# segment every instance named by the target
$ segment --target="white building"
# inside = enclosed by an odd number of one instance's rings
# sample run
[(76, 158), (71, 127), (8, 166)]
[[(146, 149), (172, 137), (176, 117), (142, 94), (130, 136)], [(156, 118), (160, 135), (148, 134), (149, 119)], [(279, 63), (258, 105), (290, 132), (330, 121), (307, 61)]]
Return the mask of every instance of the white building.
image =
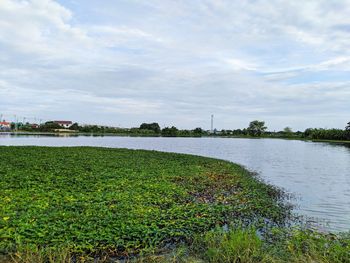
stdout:
[(59, 125), (63, 128), (67, 128), (71, 127), (73, 123), (71, 122), (73, 121), (55, 121), (53, 122)]

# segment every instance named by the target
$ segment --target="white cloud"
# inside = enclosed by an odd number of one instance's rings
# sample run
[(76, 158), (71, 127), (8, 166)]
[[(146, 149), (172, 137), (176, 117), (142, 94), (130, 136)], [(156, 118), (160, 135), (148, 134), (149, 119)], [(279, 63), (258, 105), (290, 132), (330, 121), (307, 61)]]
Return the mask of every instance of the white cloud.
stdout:
[[(69, 118), (91, 122), (115, 123), (120, 122), (127, 126), (136, 125), (145, 118), (189, 128), (203, 125), (212, 112), (217, 115), (218, 128), (233, 128), (257, 118), (270, 119), (272, 128), (278, 129), (282, 117), (291, 120), (290, 127), (305, 128), (306, 116), (311, 116), (325, 126), (329, 120), (341, 128), (346, 120), (347, 103), (350, 99), (349, 88), (350, 77), (338, 76), (330, 72), (350, 72), (350, 53), (348, 46), (350, 39), (350, 1), (344, 0), (335, 2), (316, 0), (304, 2), (288, 1), (227, 1), (223, 0), (173, 1), (154, 0), (145, 2), (133, 1), (122, 2), (106, 1), (75, 1), (75, 5), (65, 0), (0, 0), (0, 95), (11, 99), (0, 106), (0, 113), (30, 115), (42, 115), (46, 118)], [(334, 112), (338, 117), (325, 117), (327, 112)]]
[(231, 59), (226, 59), (226, 61), (230, 66), (233, 70), (255, 70), (257, 69), (255, 64), (245, 61), (234, 58), (229, 58)]

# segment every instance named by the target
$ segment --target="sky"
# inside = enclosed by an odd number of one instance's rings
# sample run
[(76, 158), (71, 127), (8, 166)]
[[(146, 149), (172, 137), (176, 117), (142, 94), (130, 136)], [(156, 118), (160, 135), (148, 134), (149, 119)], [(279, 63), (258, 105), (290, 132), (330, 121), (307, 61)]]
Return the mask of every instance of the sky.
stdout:
[(264, 120), (270, 130), (280, 130), (287, 126), (295, 130), (303, 130), (309, 127), (332, 128), (344, 128), (350, 120), (350, 0), (320, 0), (297, 1), (271, 0), (267, 1), (253, 0), (146, 0), (0, 0), (0, 114), (7, 120), (26, 117), (27, 121), (36, 122), (40, 119), (47, 120), (70, 120), (85, 124), (97, 124), (126, 127), (137, 127), (143, 122), (158, 122), (162, 127), (174, 125), (183, 129), (199, 127), (210, 129), (210, 115), (214, 114), (214, 126), (218, 129), (234, 129), (247, 127), (251, 120)]

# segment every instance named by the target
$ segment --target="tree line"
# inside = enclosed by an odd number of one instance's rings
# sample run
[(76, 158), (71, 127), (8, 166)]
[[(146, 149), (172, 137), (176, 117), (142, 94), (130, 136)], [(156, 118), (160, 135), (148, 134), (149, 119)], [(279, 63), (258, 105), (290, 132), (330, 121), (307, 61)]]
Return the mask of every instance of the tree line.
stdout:
[(229, 130), (225, 130), (221, 131), (220, 135), (245, 136), (258, 137), (262, 137), (289, 138), (301, 139), (324, 140), (338, 140), (342, 141), (346, 140), (350, 140), (350, 123), (349, 121), (344, 129), (335, 129), (313, 128), (307, 128), (304, 132), (300, 131), (293, 132), (290, 127), (286, 127), (281, 131), (268, 131), (264, 121), (255, 120), (255, 121), (250, 122), (249, 126), (245, 129)]
[[(259, 137), (282, 138), (308, 139), (319, 140), (350, 140), (350, 123), (349, 121), (344, 129), (334, 129), (312, 128), (308, 128), (304, 131), (298, 131), (294, 132), (289, 126), (280, 131), (268, 131), (264, 121), (255, 120), (250, 122), (247, 128), (230, 130), (228, 129), (209, 131), (198, 127), (192, 130), (182, 129), (173, 126), (162, 128), (160, 126), (157, 122), (149, 123), (142, 123), (139, 127), (129, 128), (119, 128), (106, 126), (92, 125), (87, 125), (81, 126), (77, 123), (72, 124), (69, 128), (69, 130), (82, 133), (97, 134), (113, 134), (135, 136), (152, 136), (175, 137), (190, 137), (213, 136), (242, 137)], [(53, 132), (62, 128), (60, 125), (54, 122), (47, 122), (38, 126), (34, 126), (28, 123), (17, 125), (16, 129), (23, 131)], [(16, 125), (12, 124), (12, 128), (14, 129)]]

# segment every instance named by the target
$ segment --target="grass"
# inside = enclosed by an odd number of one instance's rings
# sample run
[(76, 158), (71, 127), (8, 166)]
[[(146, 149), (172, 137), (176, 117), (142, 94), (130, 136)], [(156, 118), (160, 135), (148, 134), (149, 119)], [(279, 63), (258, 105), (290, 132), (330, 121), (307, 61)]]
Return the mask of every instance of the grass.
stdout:
[(244, 262), (248, 263), (261, 262), (308, 262), (331, 263), (350, 262), (350, 236), (339, 236), (327, 234), (323, 234), (308, 230), (284, 228), (273, 228), (268, 236), (261, 236), (256, 228), (252, 227), (247, 228), (237, 227), (225, 232), (219, 228), (196, 237), (190, 248), (192, 255), (203, 262), (211, 262), (215, 263), (224, 262)]
[[(349, 237), (325, 236), (318, 233), (286, 230), (283, 226), (290, 210), (282, 202), (283, 195), (279, 190), (262, 182), (239, 165), (224, 161), (196, 156), (150, 151), (84, 147), (64, 147), (60, 148), (40, 147), (0, 147), (0, 262), (108, 262), (112, 259), (121, 259), (133, 262), (286, 262), (293, 257), (294, 262), (349, 262)], [(223, 226), (230, 226), (227, 231)]]
[[(231, 263), (253, 263), (257, 262), (266, 263), (345, 263), (350, 262), (350, 236), (337, 236), (329, 234), (323, 234), (307, 230), (284, 228), (273, 228), (268, 237), (266, 236), (262, 237), (256, 228), (252, 227), (244, 227), (234, 226), (228, 231), (219, 227), (207, 232), (195, 235), (190, 243), (186, 244), (181, 244), (166, 253), (150, 253), (130, 258), (126, 258), (123, 262), (146, 263), (152, 262), (163, 263), (169, 262), (184, 263), (202, 263), (206, 262), (215, 263), (220, 263), (224, 262)], [(49, 249), (33, 247), (21, 247), (19, 251), (7, 258), (6, 262), (43, 263), (94, 262), (117, 262), (106, 254), (99, 257), (100, 258), (89, 257), (89, 255), (77, 255), (66, 249)]]

